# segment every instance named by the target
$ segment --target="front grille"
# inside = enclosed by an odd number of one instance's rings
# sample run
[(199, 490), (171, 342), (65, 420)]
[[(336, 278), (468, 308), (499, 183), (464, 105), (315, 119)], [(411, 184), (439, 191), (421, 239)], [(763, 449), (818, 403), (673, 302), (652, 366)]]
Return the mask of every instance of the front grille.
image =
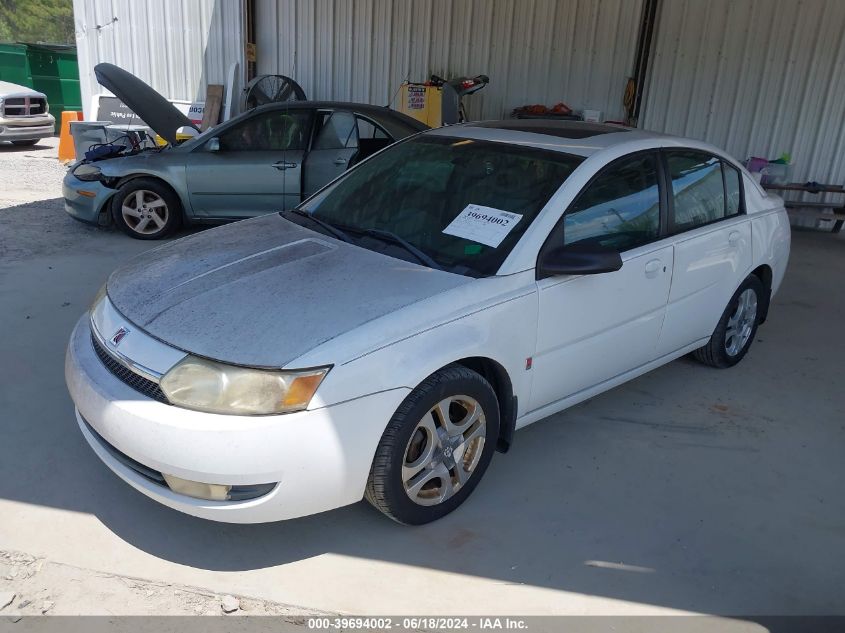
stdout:
[(108, 353), (103, 347), (92, 333), (91, 339), (94, 350), (97, 355), (106, 368), (114, 375), (128, 386), (142, 394), (150, 398), (166, 404), (170, 403), (158, 384), (134, 372), (119, 362)]
[(45, 98), (39, 97), (12, 97), (4, 99), (2, 107), (2, 115), (6, 117), (18, 117), (44, 115), (47, 111), (47, 103)]

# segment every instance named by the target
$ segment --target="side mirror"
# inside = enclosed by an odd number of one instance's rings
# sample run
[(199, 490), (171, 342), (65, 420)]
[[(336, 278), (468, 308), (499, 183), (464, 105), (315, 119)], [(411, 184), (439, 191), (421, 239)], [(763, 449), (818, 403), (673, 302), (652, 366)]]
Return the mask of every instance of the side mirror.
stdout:
[(538, 280), (551, 276), (562, 275), (575, 275), (598, 274), (616, 271), (622, 268), (623, 263), (619, 252), (575, 247), (564, 247), (551, 250), (541, 254), (538, 263), (536, 276)]
[(220, 151), (220, 139), (217, 137), (213, 137), (207, 142), (206, 146), (206, 150), (212, 152), (216, 152)]

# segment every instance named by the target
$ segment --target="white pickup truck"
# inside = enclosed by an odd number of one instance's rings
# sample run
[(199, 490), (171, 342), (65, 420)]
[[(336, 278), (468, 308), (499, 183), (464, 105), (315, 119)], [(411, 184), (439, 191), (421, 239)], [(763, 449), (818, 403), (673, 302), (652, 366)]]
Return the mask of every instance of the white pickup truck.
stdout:
[(49, 112), (49, 106), (45, 95), (29, 88), (8, 82), (0, 81), (0, 141), (10, 141), (16, 145), (33, 145), (43, 138), (54, 135), (55, 119)]

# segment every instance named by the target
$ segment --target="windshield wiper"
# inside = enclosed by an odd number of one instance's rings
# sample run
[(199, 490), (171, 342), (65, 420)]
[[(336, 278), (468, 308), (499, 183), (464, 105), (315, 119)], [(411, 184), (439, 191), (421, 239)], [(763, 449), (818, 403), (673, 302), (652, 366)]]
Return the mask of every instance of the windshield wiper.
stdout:
[(281, 213), (292, 213), (306, 218), (327, 231), (335, 237), (347, 243), (352, 243), (352, 240), (348, 234), (329, 223), (316, 217), (312, 214), (301, 209), (294, 208), (280, 212)]
[(371, 229), (360, 229), (360, 232), (366, 235), (387, 241), (400, 246), (415, 257), (421, 263), (429, 267), (439, 270), (445, 270), (441, 265), (428, 255), (403, 238), (391, 232), (385, 230), (369, 228)]

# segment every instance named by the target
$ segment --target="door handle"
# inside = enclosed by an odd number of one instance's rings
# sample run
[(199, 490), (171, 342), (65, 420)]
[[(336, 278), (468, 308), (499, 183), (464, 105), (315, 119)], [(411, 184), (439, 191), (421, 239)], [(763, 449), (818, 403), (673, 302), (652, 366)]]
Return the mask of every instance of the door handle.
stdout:
[(741, 233), (738, 231), (732, 231), (728, 237), (728, 241), (730, 245), (736, 245), (740, 241), (741, 237)]
[(335, 165), (343, 165), (347, 163), (346, 159), (339, 157), (333, 161)]
[(646, 263), (645, 268), (645, 272), (647, 276), (652, 277), (657, 274), (660, 270), (662, 266), (662, 261), (658, 259), (654, 259)]
[(280, 161), (273, 164), (273, 167), (279, 170), (285, 170), (297, 167), (297, 163), (293, 162)]

